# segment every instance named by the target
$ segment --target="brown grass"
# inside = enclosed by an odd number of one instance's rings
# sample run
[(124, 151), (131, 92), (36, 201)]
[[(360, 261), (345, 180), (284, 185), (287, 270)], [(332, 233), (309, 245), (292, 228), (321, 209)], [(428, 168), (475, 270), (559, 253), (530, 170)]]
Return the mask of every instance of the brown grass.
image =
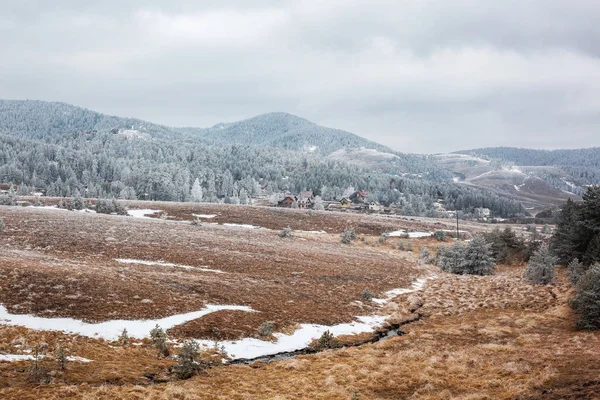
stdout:
[[(387, 308), (397, 322), (415, 315), (415, 307), (425, 318), (401, 328), (407, 334), (373, 344), (335, 350), (267, 364), (217, 367), (190, 380), (149, 385), (170, 378), (166, 371), (173, 361), (159, 360), (150, 345), (128, 346), (53, 332), (35, 332), (20, 328), (0, 326), (0, 352), (14, 353), (43, 341), (52, 350), (60, 342), (73, 354), (96, 360), (89, 364), (69, 364), (67, 372), (54, 376), (52, 385), (35, 387), (25, 382), (24, 363), (0, 363), (0, 398), (35, 399), (351, 399), (354, 393), (360, 399), (595, 399), (600, 389), (600, 333), (575, 331), (572, 311), (566, 306), (571, 290), (562, 269), (554, 286), (532, 286), (521, 278), (522, 267), (502, 267), (491, 277), (454, 276), (441, 273), (422, 293), (398, 296)], [(110, 310), (161, 315), (186, 308), (167, 297), (183, 298), (198, 306), (209, 300), (250, 304), (263, 312), (255, 314), (232, 312), (217, 313), (173, 329), (175, 336), (212, 336), (214, 326), (225, 339), (255, 334), (264, 316), (288, 331), (297, 321), (316, 320), (334, 322), (375, 309), (353, 305), (366, 285), (377, 292), (409, 284), (409, 277), (423, 272), (415, 266), (418, 245), (412, 254), (391, 249), (389, 244), (372, 247), (359, 242), (351, 246), (341, 246), (334, 235), (305, 235), (288, 240), (279, 239), (276, 231), (235, 231), (235, 238), (225, 227), (195, 227), (168, 221), (133, 221), (117, 217), (58, 214), (1, 208), (9, 232), (0, 238), (1, 303), (20, 305), (29, 312), (56, 305), (54, 293), (42, 283), (57, 276), (63, 281), (76, 275), (79, 283), (61, 288), (63, 294), (78, 291), (92, 299), (86, 305), (110, 300), (106, 293), (152, 293), (155, 310), (133, 311), (134, 302), (127, 302), (120, 308), (111, 304), (88, 311), (95, 318), (108, 318)], [(162, 259), (193, 265), (208, 265), (226, 270), (231, 276), (220, 277), (227, 291), (200, 273), (164, 271), (149, 267), (124, 269), (110, 261), (117, 255), (124, 258)], [(56, 307), (55, 313), (75, 313), (84, 311)], [(116, 239), (115, 246), (103, 240), (108, 234)], [(126, 285), (113, 278), (125, 273)], [(206, 295), (195, 297), (201, 289)]]

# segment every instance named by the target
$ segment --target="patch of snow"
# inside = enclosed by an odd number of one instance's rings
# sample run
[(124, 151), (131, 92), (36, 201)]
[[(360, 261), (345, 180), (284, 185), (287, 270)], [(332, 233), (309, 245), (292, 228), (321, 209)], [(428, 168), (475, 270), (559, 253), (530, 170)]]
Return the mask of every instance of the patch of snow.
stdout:
[(307, 149), (308, 152), (310, 153), (314, 152), (317, 148), (317, 146), (312, 145), (314, 146), (309, 146)]
[[(11, 362), (26, 361), (33, 360), (36, 358), (32, 355), (12, 354), (0, 354), (0, 362)], [(81, 357), (75, 356), (67, 356), (67, 361), (87, 363), (94, 361), (92, 360)]]
[(520, 187), (516, 185), (514, 185), (514, 189), (517, 191), (520, 191)]
[(157, 325), (166, 330), (173, 327), (204, 316), (211, 313), (223, 310), (231, 310), (251, 312), (256, 312), (251, 308), (246, 306), (224, 305), (207, 305), (201, 310), (153, 320), (114, 320), (98, 323), (88, 323), (70, 318), (47, 318), (24, 314), (10, 314), (4, 305), (0, 305), (0, 325), (19, 326), (31, 329), (38, 330), (60, 331), (95, 338), (102, 338), (108, 340), (117, 340), (123, 329), (127, 329), (128, 335), (134, 338), (143, 338), (148, 337), (150, 330)]
[(460, 181), (460, 178), (456, 177), (453, 177), (453, 182), (454, 182), (456, 183)]
[(218, 215), (212, 214), (192, 214), (192, 216), (199, 218), (203, 218), (208, 219), (214, 218)]
[(327, 232), (322, 230), (318, 231), (304, 230), (298, 230), (294, 232), (296, 232), (300, 233), (315, 234), (326, 234)]
[(223, 226), (233, 227), (237, 227), (249, 229), (260, 229), (263, 227), (246, 224), (227, 223), (224, 223)]
[(392, 299), (398, 295), (410, 293), (422, 290), (428, 279), (434, 278), (434, 275), (430, 278), (420, 278), (414, 281), (411, 288), (403, 288), (393, 289), (384, 293), (384, 298), (373, 298), (372, 301), (378, 304), (383, 305), (387, 303)]
[(404, 237), (408, 234), (409, 239), (410, 238), (417, 238), (428, 237), (432, 236), (433, 233), (429, 232), (407, 232), (403, 230), (398, 230), (400, 231), (396, 231), (385, 234), (389, 237)]
[[(228, 355), (233, 359), (238, 359), (243, 358), (248, 359), (275, 354), (283, 352), (290, 352), (302, 349), (308, 346), (314, 339), (318, 339), (324, 332), (328, 330), (335, 336), (356, 334), (370, 332), (376, 327), (382, 324), (386, 317), (382, 316), (359, 316), (356, 322), (335, 325), (331, 326), (312, 324), (301, 324), (299, 328), (292, 334), (288, 335), (281, 333), (275, 333), (276, 342), (265, 341), (253, 338), (247, 338), (235, 341), (227, 341), (219, 342), (219, 346), (223, 347)], [(209, 347), (213, 345), (215, 341), (207, 340), (197, 340), (198, 343), (204, 346)]]
[(129, 215), (136, 218), (147, 218), (151, 219), (153, 218), (146, 216), (161, 212), (162, 210), (142, 209), (137, 209), (133, 210), (127, 210), (128, 215)]
[(204, 267), (197, 267), (178, 264), (173, 263), (169, 263), (161, 260), (159, 261), (151, 261), (132, 259), (115, 259), (116, 262), (127, 264), (136, 264), (152, 266), (174, 267), (181, 268), (191, 270), (197, 270), (205, 272), (224, 273), (226, 272), (219, 270), (215, 269), (211, 269)]

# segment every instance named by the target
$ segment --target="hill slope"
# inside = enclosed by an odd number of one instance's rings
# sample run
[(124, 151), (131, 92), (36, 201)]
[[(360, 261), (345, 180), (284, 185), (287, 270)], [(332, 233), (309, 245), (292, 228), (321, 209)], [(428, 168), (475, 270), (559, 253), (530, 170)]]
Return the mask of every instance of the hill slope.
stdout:
[(368, 140), (349, 132), (320, 126), (307, 120), (287, 113), (278, 112), (260, 115), (252, 118), (232, 123), (222, 123), (206, 129), (192, 128), (178, 128), (178, 131), (198, 136), (219, 144), (237, 144), (266, 146), (296, 151), (313, 152), (326, 155), (341, 149), (354, 148), (363, 148), (372, 149), (386, 153), (395, 153), (390, 148)]
[(173, 138), (181, 135), (171, 128), (132, 118), (125, 118), (107, 115), (61, 102), (50, 102), (34, 100), (0, 100), (0, 134), (8, 135), (30, 139), (42, 139), (76, 133), (84, 133), (96, 130), (105, 132), (113, 130), (126, 136), (166, 138)]

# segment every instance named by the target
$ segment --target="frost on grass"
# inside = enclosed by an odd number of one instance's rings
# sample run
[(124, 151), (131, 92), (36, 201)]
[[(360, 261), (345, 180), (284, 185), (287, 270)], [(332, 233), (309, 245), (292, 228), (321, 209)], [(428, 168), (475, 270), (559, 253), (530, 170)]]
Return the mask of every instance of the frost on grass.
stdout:
[(137, 264), (142, 265), (153, 266), (172, 267), (181, 268), (189, 270), (196, 270), (204, 272), (221, 273), (225, 273), (224, 271), (202, 267), (197, 267), (178, 264), (165, 262), (166, 261), (151, 261), (132, 259), (115, 259), (115, 261), (125, 264)]

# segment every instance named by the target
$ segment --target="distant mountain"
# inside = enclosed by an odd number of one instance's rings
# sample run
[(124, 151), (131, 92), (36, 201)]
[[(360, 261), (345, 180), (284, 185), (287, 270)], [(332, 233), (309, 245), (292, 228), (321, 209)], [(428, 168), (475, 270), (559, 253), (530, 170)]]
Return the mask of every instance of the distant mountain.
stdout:
[(222, 123), (206, 129), (194, 128), (177, 128), (179, 132), (195, 135), (219, 144), (236, 144), (266, 146), (310, 153), (314, 152), (325, 155), (330, 154), (341, 149), (362, 148), (376, 150), (380, 152), (395, 154), (392, 149), (345, 131), (320, 126), (307, 120), (287, 113), (278, 112), (261, 115), (234, 123)]
[(105, 132), (112, 131), (126, 136), (166, 138), (173, 138), (181, 135), (174, 129), (133, 118), (125, 118), (107, 115), (79, 107), (59, 102), (51, 102), (32, 100), (0, 100), (0, 134), (30, 139), (41, 139), (50, 137), (91, 132), (95, 130)]
[(438, 154), (430, 157), (440, 167), (453, 172), (455, 182), (488, 190), (503, 196), (520, 201), (532, 214), (546, 209), (560, 207), (568, 198), (579, 199), (589, 185), (600, 184), (600, 148), (594, 148), (575, 150), (539, 150), (502, 147), (469, 150), (448, 154)]

